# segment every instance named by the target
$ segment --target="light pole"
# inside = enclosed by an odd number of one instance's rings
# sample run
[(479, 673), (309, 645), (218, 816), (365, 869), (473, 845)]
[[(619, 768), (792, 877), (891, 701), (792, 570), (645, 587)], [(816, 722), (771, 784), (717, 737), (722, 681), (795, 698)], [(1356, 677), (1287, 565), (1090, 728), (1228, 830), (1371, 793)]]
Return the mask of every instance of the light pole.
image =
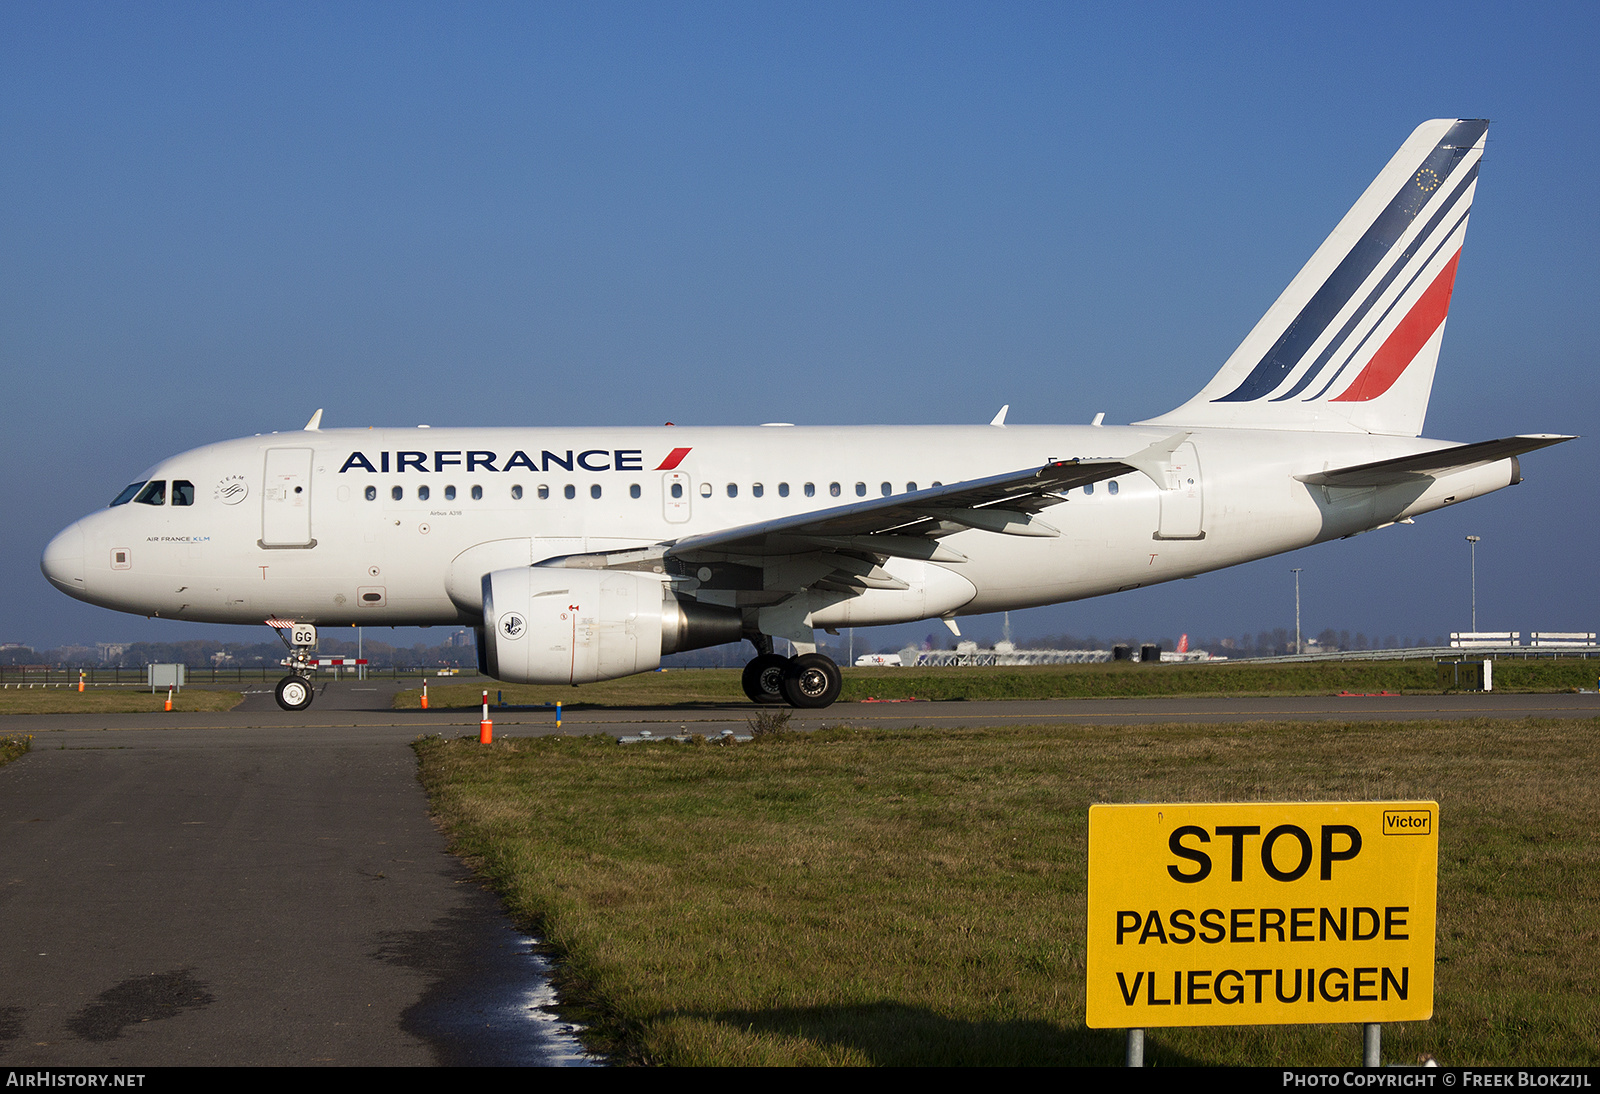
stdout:
[(1475, 633), (1477, 632), (1476, 615), (1476, 572), (1475, 555), (1476, 547), (1481, 537), (1474, 535), (1468, 535), (1464, 538), (1470, 544), (1471, 566), (1471, 630)]
[(1297, 656), (1303, 652), (1301, 638), (1300, 591), (1300, 575), (1302, 568), (1291, 568), (1295, 582), (1295, 652)]

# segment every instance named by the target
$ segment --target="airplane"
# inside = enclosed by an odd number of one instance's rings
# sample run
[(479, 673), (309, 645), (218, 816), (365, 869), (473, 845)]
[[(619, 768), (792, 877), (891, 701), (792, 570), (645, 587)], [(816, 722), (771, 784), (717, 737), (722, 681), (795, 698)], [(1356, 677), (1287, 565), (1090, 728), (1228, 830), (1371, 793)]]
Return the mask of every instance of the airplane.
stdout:
[(1419, 125), (1209, 383), (1175, 410), (1126, 425), (1007, 426), (1005, 407), (986, 425), (822, 428), (776, 423), (750, 427), (321, 429), (319, 409), (304, 429), (212, 444), (164, 460), (47, 544), (40, 568), (67, 595), (115, 610), (165, 618), (275, 626), (290, 649), (275, 697), (286, 711), (311, 705), (317, 626), (468, 625), (476, 629), (481, 670), (500, 681), (575, 685), (657, 669), (664, 654), (745, 640), (755, 649), (741, 680), (751, 701), (821, 709), (840, 695), (840, 668), (816, 648), (815, 630), (941, 619), (958, 635), (957, 617), (1065, 602), (1175, 580), (1393, 524), (1521, 482), (1520, 455), (1573, 438), (1547, 433), (1460, 444), (1420, 437), (1488, 125), (1484, 120), (1438, 119)]

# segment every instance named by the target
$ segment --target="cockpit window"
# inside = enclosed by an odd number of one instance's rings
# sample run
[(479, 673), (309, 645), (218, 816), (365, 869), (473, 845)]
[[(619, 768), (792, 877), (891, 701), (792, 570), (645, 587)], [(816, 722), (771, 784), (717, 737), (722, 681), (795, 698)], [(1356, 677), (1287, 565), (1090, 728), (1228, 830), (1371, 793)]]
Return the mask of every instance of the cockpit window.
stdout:
[(134, 497), (145, 484), (144, 480), (129, 485), (122, 490), (109, 506), (113, 507), (125, 504), (131, 501)]
[(194, 487), (192, 483), (186, 480), (174, 480), (172, 486), (172, 505), (177, 506), (191, 506), (194, 502)]
[(156, 506), (164, 505), (166, 496), (166, 480), (152, 480), (146, 484), (133, 500), (138, 503)]

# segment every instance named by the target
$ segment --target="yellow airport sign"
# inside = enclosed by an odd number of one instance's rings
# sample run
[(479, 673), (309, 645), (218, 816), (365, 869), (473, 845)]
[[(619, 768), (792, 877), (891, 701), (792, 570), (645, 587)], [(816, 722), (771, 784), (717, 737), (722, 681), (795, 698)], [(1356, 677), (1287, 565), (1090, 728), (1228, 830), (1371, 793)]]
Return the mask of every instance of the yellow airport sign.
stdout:
[(1336, 1022), (1375, 1023), (1429, 1018), (1433, 1010), (1438, 814), (1437, 802), (1380, 802), (1097, 805), (1090, 807), (1086, 1025), (1093, 1028)]

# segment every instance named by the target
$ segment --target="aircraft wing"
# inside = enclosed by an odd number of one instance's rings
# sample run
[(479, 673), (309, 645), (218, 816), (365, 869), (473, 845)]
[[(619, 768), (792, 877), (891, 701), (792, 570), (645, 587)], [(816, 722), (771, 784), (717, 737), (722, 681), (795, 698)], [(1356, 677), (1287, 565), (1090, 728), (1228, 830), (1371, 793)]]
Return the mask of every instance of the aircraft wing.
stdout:
[(1061, 532), (1033, 515), (1061, 501), (1067, 490), (1139, 471), (1160, 483), (1167, 460), (1191, 434), (1182, 431), (1126, 457), (1057, 460), (1037, 467), (692, 536), (667, 545), (667, 557), (689, 562), (743, 556), (786, 555), (822, 551), (842, 551), (950, 562), (966, 561), (964, 556), (938, 543), (938, 538), (971, 528), (1012, 535), (1056, 537)]
[(848, 592), (871, 588), (905, 589), (905, 583), (880, 568), (889, 557), (961, 564), (967, 557), (940, 542), (941, 538), (970, 529), (1020, 536), (1057, 537), (1060, 531), (1034, 515), (1061, 501), (1070, 489), (1138, 471), (1164, 484), (1172, 453), (1191, 435), (1182, 431), (1124, 457), (1059, 459), (1037, 467), (732, 527), (643, 548), (549, 558), (538, 565), (603, 569), (628, 569), (697, 577), (701, 590), (739, 590), (741, 603), (771, 602), (807, 586), (832, 586)]
[(1373, 487), (1410, 482), (1420, 478), (1487, 464), (1574, 439), (1566, 435), (1523, 435), (1443, 448), (1423, 453), (1294, 477), (1299, 481), (1314, 485), (1345, 487)]

